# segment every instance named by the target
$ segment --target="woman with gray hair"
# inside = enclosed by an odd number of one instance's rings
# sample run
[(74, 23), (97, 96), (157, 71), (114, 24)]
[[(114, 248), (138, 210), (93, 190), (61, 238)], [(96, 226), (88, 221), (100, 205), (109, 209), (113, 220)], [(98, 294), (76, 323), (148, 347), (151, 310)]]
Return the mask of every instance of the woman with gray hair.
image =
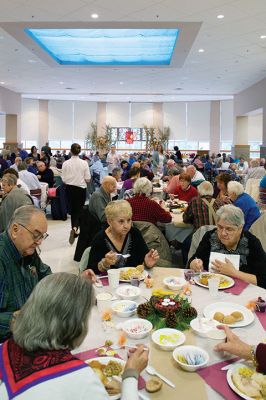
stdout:
[(157, 202), (149, 198), (152, 192), (152, 184), (147, 178), (143, 177), (138, 179), (135, 183), (133, 189), (135, 196), (126, 200), (131, 204), (132, 210), (132, 221), (144, 221), (152, 223), (156, 226), (158, 222), (163, 223), (170, 223), (172, 220), (171, 214), (163, 209)]
[(247, 232), (251, 226), (260, 216), (260, 211), (255, 201), (249, 194), (245, 193), (243, 185), (238, 182), (230, 181), (228, 184), (228, 194), (231, 200), (235, 206), (240, 208), (243, 211), (245, 220), (243, 229)]
[[(188, 262), (188, 267), (195, 271), (207, 270), (211, 267), (217, 272), (231, 277), (240, 279), (246, 282), (266, 288), (266, 255), (259, 240), (249, 232), (243, 232), (244, 220), (244, 215), (241, 209), (232, 205), (224, 205), (216, 213), (217, 217), (216, 228), (206, 233), (203, 237), (195, 253)], [(210, 256), (211, 252), (221, 253), (224, 254), (224, 261), (214, 260), (210, 265)], [(233, 264), (227, 257), (227, 255), (240, 255), (239, 267)]]
[[(0, 349), (0, 396), (1, 400), (15, 399), (26, 400), (53, 398), (57, 400), (87, 399), (108, 400), (109, 396), (107, 390), (111, 391), (110, 382), (104, 386), (91, 368), (84, 362), (72, 355), (70, 351), (79, 346), (87, 335), (89, 314), (94, 300), (93, 291), (91, 282), (79, 276), (66, 273), (58, 273), (46, 277), (38, 284), (16, 318), (13, 327), (13, 337), (4, 343)], [(122, 399), (131, 400), (138, 400), (137, 378), (140, 372), (146, 367), (148, 359), (148, 352), (140, 345), (130, 356), (125, 366), (122, 384)]]

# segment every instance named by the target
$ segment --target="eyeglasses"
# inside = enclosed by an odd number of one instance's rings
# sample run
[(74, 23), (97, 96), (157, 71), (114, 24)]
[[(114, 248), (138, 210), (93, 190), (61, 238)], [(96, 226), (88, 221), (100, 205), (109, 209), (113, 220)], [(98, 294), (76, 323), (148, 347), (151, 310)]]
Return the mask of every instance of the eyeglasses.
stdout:
[(237, 228), (230, 227), (226, 227), (219, 225), (217, 225), (217, 229), (221, 232), (223, 231), (228, 234), (232, 234), (236, 232), (239, 229)]
[(30, 230), (25, 226), (22, 224), (18, 223), (18, 225), (22, 226), (25, 229), (30, 233), (35, 243), (36, 242), (37, 242), (45, 240), (49, 235), (46, 233), (40, 234), (42, 233), (35, 233)]

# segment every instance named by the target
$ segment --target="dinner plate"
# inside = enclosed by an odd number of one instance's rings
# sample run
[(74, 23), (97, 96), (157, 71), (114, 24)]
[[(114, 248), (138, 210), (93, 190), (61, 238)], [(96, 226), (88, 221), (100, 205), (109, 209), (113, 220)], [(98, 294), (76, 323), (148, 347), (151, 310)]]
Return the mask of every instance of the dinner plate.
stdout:
[[(139, 279), (139, 280), (143, 280), (148, 276), (148, 272), (144, 270), (141, 275)], [(119, 269), (121, 271), (126, 271), (133, 268), (134, 267), (124, 267)], [(131, 281), (130, 279), (126, 280), (120, 279), (120, 282), (125, 282), (130, 283)]]
[[(221, 277), (227, 280), (228, 281), (228, 285), (225, 287), (220, 287), (217, 289), (221, 290), (224, 290), (229, 288), (233, 286), (234, 286), (235, 283), (234, 279), (230, 277), (225, 275), (219, 274), (214, 273), (206, 272), (206, 274), (210, 274), (214, 275), (218, 277)], [(204, 275), (204, 273), (201, 273), (203, 274), (194, 277), (193, 280), (194, 278), (195, 283), (199, 286), (206, 288), (208, 288), (208, 286), (203, 284), (199, 281), (201, 275)]]
[[(119, 358), (113, 357), (95, 357), (97, 358), (92, 358), (85, 361), (87, 364), (92, 361), (98, 361), (102, 364), (103, 364), (107, 365), (109, 361), (114, 361), (118, 363), (123, 367), (124, 367), (126, 363), (125, 362), (124, 360)], [(120, 399), (121, 395), (121, 393), (119, 393), (119, 394), (111, 396), (109, 394), (109, 398), (112, 400), (116, 400)], [(120, 376), (122, 376), (122, 372)], [(121, 382), (122, 384), (122, 380), (121, 378)]]
[(238, 368), (242, 367), (246, 367), (247, 365), (240, 363), (239, 363), (232, 365), (232, 366), (227, 372), (227, 380), (228, 384), (233, 391), (242, 398), (246, 400), (254, 400), (254, 396), (253, 398), (248, 396), (240, 391), (234, 383), (232, 377)]
[(208, 318), (213, 318), (213, 315), (217, 312), (221, 312), (226, 315), (228, 315), (235, 311), (238, 311), (242, 313), (244, 317), (244, 319), (233, 324), (228, 324), (226, 325), (233, 328), (237, 328), (246, 326), (252, 323), (254, 319), (254, 315), (250, 310), (243, 306), (235, 303), (228, 302), (216, 302), (218, 303), (213, 303), (206, 306), (203, 311), (205, 317)]

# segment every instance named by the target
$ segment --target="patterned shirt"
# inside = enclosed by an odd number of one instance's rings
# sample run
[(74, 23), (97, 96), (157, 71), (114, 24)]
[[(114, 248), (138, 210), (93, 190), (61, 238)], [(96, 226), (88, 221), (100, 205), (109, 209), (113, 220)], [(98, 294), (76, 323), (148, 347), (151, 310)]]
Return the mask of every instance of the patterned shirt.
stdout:
[(39, 257), (36, 252), (32, 256), (22, 257), (10, 238), (7, 232), (5, 232), (0, 235), (0, 342), (7, 338), (9, 333), (9, 328), (13, 313), (22, 307), (30, 295), (33, 289), (42, 278), (51, 273), (50, 267), (44, 264)]
[[(209, 209), (207, 205), (203, 202), (202, 198), (204, 198), (210, 203), (213, 197), (209, 196), (201, 196), (203, 197), (198, 196), (198, 197), (192, 199), (188, 207), (185, 211), (183, 215), (183, 221), (186, 223), (192, 223), (196, 229), (204, 225), (213, 225), (215, 221), (210, 221), (209, 216)], [(215, 212), (219, 207), (215, 201), (213, 205), (213, 208)]]
[(152, 200), (148, 198), (145, 195), (141, 194), (140, 195), (136, 195), (132, 198), (126, 200), (130, 203), (133, 212), (132, 219), (134, 221), (144, 221), (152, 223), (155, 225), (159, 222), (164, 223), (170, 223), (172, 220), (171, 214), (163, 209), (157, 202)]

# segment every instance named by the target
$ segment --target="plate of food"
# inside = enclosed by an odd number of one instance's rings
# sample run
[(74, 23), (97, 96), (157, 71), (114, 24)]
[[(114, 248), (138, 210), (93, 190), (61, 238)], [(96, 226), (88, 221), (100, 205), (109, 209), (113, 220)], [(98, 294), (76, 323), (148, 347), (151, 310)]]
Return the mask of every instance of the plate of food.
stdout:
[(124, 369), (125, 365), (125, 361), (121, 359), (113, 357), (99, 357), (91, 359), (85, 361), (94, 371), (98, 376), (101, 381), (105, 387), (105, 388), (108, 393), (111, 400), (116, 400), (120, 399), (121, 395), (122, 376)]
[(216, 302), (218, 303), (213, 303), (206, 306), (203, 311), (205, 317), (208, 318), (213, 319), (217, 321), (222, 324), (227, 325), (233, 328), (243, 327), (248, 325), (252, 323), (254, 319), (254, 314), (248, 309), (244, 306), (234, 303), (220, 302)]
[(202, 287), (208, 288), (208, 279), (212, 278), (213, 277), (218, 277), (220, 280), (219, 286), (219, 290), (222, 290), (227, 289), (233, 286), (234, 286), (235, 282), (234, 279), (228, 276), (220, 274), (205, 272), (204, 272), (199, 275), (194, 277), (194, 280), (196, 284)]
[(266, 376), (260, 373), (256, 372), (256, 370), (247, 363), (238, 363), (233, 365), (227, 372), (227, 381), (231, 389), (236, 393), (242, 398), (248, 400), (255, 400), (253, 399), (261, 400), (266, 399)]
[(148, 276), (148, 272), (144, 270), (144, 266), (143, 265), (139, 265), (136, 267), (128, 267), (120, 268), (120, 281), (123, 282), (130, 282), (132, 277), (136, 278), (135, 277), (139, 279), (139, 280), (143, 280)]

